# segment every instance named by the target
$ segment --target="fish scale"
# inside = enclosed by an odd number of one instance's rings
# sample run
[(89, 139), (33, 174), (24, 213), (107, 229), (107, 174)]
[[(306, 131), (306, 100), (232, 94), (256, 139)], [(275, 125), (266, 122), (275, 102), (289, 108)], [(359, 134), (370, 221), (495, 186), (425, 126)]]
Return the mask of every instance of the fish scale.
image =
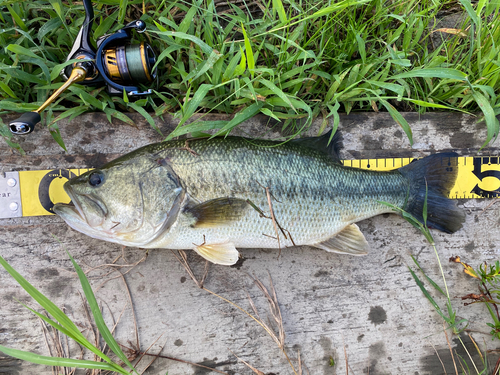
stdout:
[(143, 147), (96, 169), (69, 180), (63, 187), (74, 203), (54, 205), (54, 209), (71, 227), (93, 237), (130, 246), (148, 248), (191, 249), (212, 262), (227, 265), (236, 263), (239, 254), (236, 248), (278, 248), (296, 245), (310, 245), (329, 251), (359, 255), (367, 254), (368, 243), (354, 222), (393, 210), (386, 203), (407, 211), (424, 223), (423, 208), (427, 201), (427, 223), (432, 227), (448, 232), (459, 230), (465, 215), (452, 201), (446, 198), (457, 177), (457, 168), (448, 161), (457, 156), (453, 153), (435, 154), (393, 171), (371, 171), (342, 166), (338, 156), (338, 137), (328, 133), (320, 137), (295, 140), (284, 144), (265, 140), (258, 141), (235, 137), (170, 141)]
[(147, 247), (167, 247), (179, 249), (189, 248), (194, 243), (231, 241), (238, 247), (259, 247), (274, 248), (320, 242), (334, 235), (347, 225), (364, 218), (391, 211), (382, 201), (401, 207), (407, 196), (407, 182), (399, 172), (371, 172), (342, 166), (320, 152), (293, 144), (284, 144), (278, 148), (268, 147), (275, 144), (269, 141), (248, 141), (244, 139), (230, 137), (226, 139), (216, 139), (211, 142), (191, 141), (188, 146), (197, 154), (182, 149), (184, 140), (170, 145), (158, 154), (168, 160), (174, 171), (185, 184), (187, 192), (191, 197), (201, 202), (221, 197), (231, 197), (249, 200), (270, 218), (270, 209), (265, 190), (268, 186), (272, 199), (272, 206), (277, 222), (290, 233), (293, 240), (284, 238), (280, 230), (280, 244), (276, 239), (276, 232), (270, 219), (262, 218), (256, 210), (250, 208), (247, 215), (231, 225), (209, 229), (199, 229), (180, 224), (162, 241), (152, 243)]

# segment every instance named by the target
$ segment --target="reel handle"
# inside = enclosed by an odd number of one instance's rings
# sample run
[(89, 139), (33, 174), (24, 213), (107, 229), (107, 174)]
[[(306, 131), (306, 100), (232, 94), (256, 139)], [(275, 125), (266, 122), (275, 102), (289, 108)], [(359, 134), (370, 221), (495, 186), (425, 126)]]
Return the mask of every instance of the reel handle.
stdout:
[(35, 125), (41, 120), (40, 112), (47, 108), (55, 99), (73, 83), (84, 80), (87, 73), (84, 63), (80, 63), (74, 67), (70, 76), (67, 81), (44, 102), (36, 111), (24, 113), (16, 120), (9, 122), (9, 128), (12, 133), (18, 135), (23, 135), (31, 133), (34, 129)]
[(16, 135), (23, 135), (31, 133), (35, 129), (35, 124), (41, 121), (41, 115), (37, 112), (26, 112), (21, 115), (18, 119), (10, 122), (9, 124), (9, 128), (12, 133)]

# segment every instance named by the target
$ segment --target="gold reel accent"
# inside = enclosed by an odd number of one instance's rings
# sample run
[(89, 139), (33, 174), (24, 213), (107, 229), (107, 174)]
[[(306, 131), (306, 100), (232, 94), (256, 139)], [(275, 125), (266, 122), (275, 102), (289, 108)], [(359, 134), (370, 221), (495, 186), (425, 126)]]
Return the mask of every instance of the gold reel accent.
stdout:
[(112, 47), (112, 48), (105, 50), (105, 53), (104, 64), (111, 79), (112, 80), (117, 82), (121, 82), (122, 78), (118, 64), (117, 54), (116, 51), (116, 47)]

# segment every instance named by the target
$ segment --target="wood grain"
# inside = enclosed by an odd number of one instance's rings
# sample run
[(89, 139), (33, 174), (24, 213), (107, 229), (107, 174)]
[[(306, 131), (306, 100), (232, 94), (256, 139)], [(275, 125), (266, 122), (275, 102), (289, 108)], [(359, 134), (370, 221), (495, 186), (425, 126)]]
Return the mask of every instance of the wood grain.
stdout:
[[(455, 373), (441, 319), (418, 288), (407, 269), (415, 267), (409, 255), (415, 256), (431, 278), (443, 285), (434, 251), (420, 234), (400, 217), (388, 214), (359, 222), (372, 249), (367, 257), (347, 257), (307, 247), (299, 247), (283, 250), (279, 259), (277, 251), (261, 249), (244, 250), (242, 260), (234, 267), (211, 266), (205, 287), (250, 311), (249, 293), (264, 320), (270, 315), (266, 300), (248, 275), (256, 277), (269, 287), (269, 273), (276, 289), (286, 334), (286, 350), (295, 365), (298, 350), (304, 365), (304, 374), (345, 374), (347, 361), (350, 374), (442, 374), (443, 370), (436, 350), (448, 373)], [(198, 288), (169, 250), (154, 250), (122, 279), (117, 272), (106, 266), (123, 253), (129, 264), (139, 261), (145, 254), (142, 250), (126, 248), (92, 239), (70, 229), (56, 216), (0, 220), (0, 254), (34, 285), (60, 306), (89, 334), (88, 325), (79, 293), (80, 287), (64, 249), (68, 250), (85, 270), (95, 267), (88, 275), (102, 305), (106, 320), (111, 323), (125, 309), (115, 333), (119, 343), (135, 342), (134, 325), (125, 287), (129, 288), (137, 321), (141, 349), (145, 350), (159, 335), (164, 334), (151, 350), (154, 354), (165, 342), (164, 355), (214, 367), (229, 374), (251, 374), (250, 370), (232, 353), (267, 374), (293, 374), (291, 368), (277, 346), (259, 325), (226, 302)], [(476, 124), (477, 118), (461, 114), (404, 114), (411, 126), (415, 143), (411, 148), (403, 131), (386, 113), (341, 115), (340, 131), (343, 135), (343, 158), (411, 157), (452, 150), (464, 156), (475, 156), (486, 137), (485, 124)], [(94, 113), (58, 123), (69, 152), (64, 152), (52, 139), (48, 131), (40, 126), (30, 135), (18, 139), (27, 154), (24, 158), (0, 143), (0, 171), (63, 168), (94, 167), (143, 145), (163, 140), (162, 136), (137, 116), (132, 116), (137, 128), (117, 122), (111, 125), (103, 114)], [(489, 332), (487, 310), (481, 305), (463, 306), (459, 296), (478, 291), (475, 283), (456, 265), (448, 262), (449, 257), (459, 255), (471, 265), (498, 260), (500, 250), (500, 206), (492, 200), (460, 200), (460, 204), (468, 214), (463, 229), (452, 235), (433, 232), (454, 306), (460, 316), (468, 319), (476, 341), (491, 350), (499, 345), (478, 332)], [(39, 320), (12, 298), (38, 308), (5, 271), (0, 270), (0, 344), (48, 355)], [(278, 138), (284, 134), (280, 125), (258, 116), (239, 129), (235, 134)], [(160, 358), (146, 374), (207, 374), (207, 370)], [(50, 368), (0, 358), (0, 373), (49, 375)], [(157, 122), (164, 135), (176, 127), (177, 120), (167, 116)], [(448, 332), (452, 346), (462, 358), (468, 358), (457, 337)], [(191, 252), (189, 256), (195, 272), (202, 274), (204, 261)], [(481, 370), (479, 357), (468, 337), (462, 333), (462, 339)], [(481, 155), (499, 155), (496, 144), (481, 151)], [(304, 136), (316, 135), (321, 123), (319, 119)], [(445, 307), (444, 299), (433, 293), (441, 307)], [(72, 346), (71, 355), (76, 358), (80, 352)], [(223, 117), (208, 115), (205, 119), (219, 119)], [(496, 362), (497, 353), (489, 361)], [(127, 267), (118, 269), (125, 274)]]

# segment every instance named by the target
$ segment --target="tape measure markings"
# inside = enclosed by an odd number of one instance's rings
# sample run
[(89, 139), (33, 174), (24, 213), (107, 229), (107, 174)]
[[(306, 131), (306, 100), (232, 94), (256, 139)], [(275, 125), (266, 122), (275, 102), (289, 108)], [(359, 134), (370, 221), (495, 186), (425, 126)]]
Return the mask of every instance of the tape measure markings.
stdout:
[(70, 199), (63, 189), (63, 185), (68, 179), (68, 177), (75, 177), (91, 169), (85, 169), (62, 169), (46, 170), (24, 171), (19, 172), (19, 182), (21, 189), (21, 194), (22, 216), (34, 216), (53, 215), (52, 208), (55, 202), (61, 202), (68, 203)]
[[(52, 208), (55, 202), (70, 202), (69, 198), (63, 189), (63, 185), (69, 178), (81, 175), (91, 169), (86, 168), (82, 169), (62, 169), (8, 172), (0, 176), (0, 218), (9, 218), (25, 216), (34, 216), (53, 215)], [(494, 198), (500, 198), (500, 170), (499, 157), (482, 157), (475, 157), (443, 158), (442, 162), (447, 164), (449, 168), (458, 167), (457, 181), (451, 190), (449, 197), (453, 199)], [(382, 159), (369, 159), (343, 160), (344, 165), (352, 167), (371, 170), (386, 171), (399, 168), (410, 163), (414, 158), (386, 158)]]
[[(492, 198), (500, 198), (500, 172), (499, 157), (471, 157), (443, 158), (443, 161), (449, 163), (450, 167), (458, 167), (458, 174), (456, 182), (450, 192), (449, 198), (455, 199)], [(391, 159), (367, 159), (345, 160), (344, 165), (363, 169), (376, 170), (390, 170), (401, 167), (411, 162), (414, 158), (395, 158)], [(384, 160), (384, 166), (376, 163), (375, 160)]]

